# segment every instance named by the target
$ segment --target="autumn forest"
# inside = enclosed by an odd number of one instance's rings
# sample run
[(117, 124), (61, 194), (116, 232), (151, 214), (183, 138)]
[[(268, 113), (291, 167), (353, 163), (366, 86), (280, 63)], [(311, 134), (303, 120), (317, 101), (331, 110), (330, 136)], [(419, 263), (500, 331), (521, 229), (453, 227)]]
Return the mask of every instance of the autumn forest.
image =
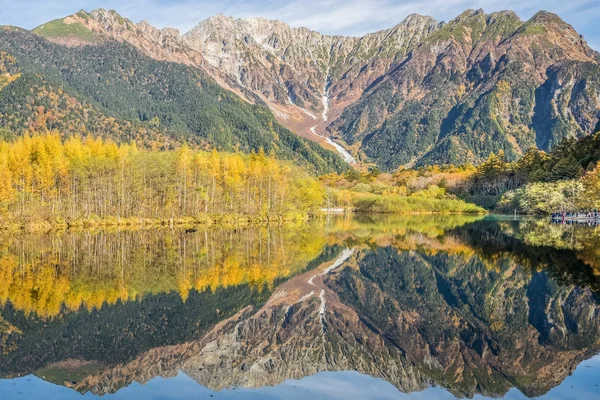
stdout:
[(185, 145), (174, 151), (151, 151), (138, 149), (135, 144), (121, 144), (90, 137), (83, 139), (72, 137), (63, 142), (58, 135), (49, 134), (24, 138), (11, 142), (0, 142), (0, 208), (8, 220), (19, 225), (43, 221), (56, 225), (101, 224), (162, 223), (180, 223), (184, 218), (203, 216), (208, 220), (227, 218), (233, 221), (242, 218), (270, 219), (275, 218), (302, 218), (318, 209), (323, 202), (324, 190), (316, 180), (297, 167), (261, 153), (251, 154), (193, 151)]

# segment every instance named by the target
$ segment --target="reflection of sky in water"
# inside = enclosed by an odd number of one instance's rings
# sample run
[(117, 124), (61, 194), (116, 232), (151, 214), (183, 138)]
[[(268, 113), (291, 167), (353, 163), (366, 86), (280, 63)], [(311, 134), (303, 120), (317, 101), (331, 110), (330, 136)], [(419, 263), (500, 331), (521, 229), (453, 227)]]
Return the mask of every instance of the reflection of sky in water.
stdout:
[[(424, 391), (410, 394), (401, 393), (392, 385), (382, 380), (352, 372), (325, 372), (299, 380), (289, 380), (277, 386), (254, 389), (233, 389), (220, 392), (215, 392), (201, 386), (181, 372), (176, 378), (155, 378), (145, 385), (135, 383), (114, 394), (101, 397), (106, 400), (137, 399), (159, 400), (166, 399), (238, 399), (247, 400), (258, 399), (273, 400), (277, 399), (296, 400), (319, 399), (361, 399), (378, 400), (397, 399), (420, 400), (451, 400), (455, 397), (441, 388), (430, 388)], [(572, 376), (567, 377), (561, 384), (540, 398), (545, 400), (586, 399), (600, 399), (600, 354), (591, 359), (580, 364)], [(25, 399), (42, 399), (46, 400), (71, 399), (99, 399), (100, 397), (91, 394), (81, 395), (73, 390), (48, 383), (34, 376), (9, 380), (0, 380), (0, 400)], [(527, 399), (518, 390), (512, 389), (506, 394), (505, 399)], [(476, 395), (473, 399), (480, 400), (488, 398)]]

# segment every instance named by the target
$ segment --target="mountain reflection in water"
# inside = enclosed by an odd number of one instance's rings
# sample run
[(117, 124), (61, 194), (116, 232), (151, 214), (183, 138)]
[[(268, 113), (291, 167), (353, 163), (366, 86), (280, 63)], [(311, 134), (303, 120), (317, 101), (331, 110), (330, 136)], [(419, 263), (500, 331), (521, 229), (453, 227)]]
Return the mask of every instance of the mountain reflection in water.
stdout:
[[(556, 398), (569, 398), (563, 388), (570, 380), (587, 393), (600, 394), (600, 365), (595, 355), (600, 351), (600, 229), (587, 227), (551, 225), (545, 221), (530, 220), (516, 221), (463, 216), (339, 218), (286, 227), (201, 230), (192, 233), (176, 230), (157, 230), (78, 232), (2, 237), (0, 244), (0, 362), (0, 398), (28, 398), (25, 394), (69, 398), (78, 392), (118, 398), (122, 396), (152, 398), (173, 382), (189, 389), (166, 391), (166, 398), (218, 395), (225, 399), (245, 394), (279, 398), (303, 396), (341, 399), (345, 389), (358, 394), (350, 382), (363, 381), (363, 398), (445, 398), (481, 396), (519, 398), (552, 395)], [(375, 390), (378, 397), (368, 397), (367, 388)]]

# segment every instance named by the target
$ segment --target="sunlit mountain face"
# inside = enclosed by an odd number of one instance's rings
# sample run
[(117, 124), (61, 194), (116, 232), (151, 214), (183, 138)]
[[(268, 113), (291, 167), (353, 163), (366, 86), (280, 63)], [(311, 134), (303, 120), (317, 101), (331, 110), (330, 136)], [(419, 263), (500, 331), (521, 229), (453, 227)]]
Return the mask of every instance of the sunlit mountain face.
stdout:
[(365, 398), (384, 392), (387, 399), (429, 395), (433, 398), (484, 396), (514, 398), (549, 396), (560, 398), (567, 384), (583, 395), (596, 393), (600, 366), (593, 357), (600, 352), (600, 272), (597, 254), (600, 232), (590, 227), (550, 225), (547, 221), (495, 219), (463, 216), (423, 216), (384, 218), (333, 218), (292, 226), (273, 226), (261, 228), (176, 230), (158, 229), (59, 233), (3, 237), (0, 246), (0, 376), (0, 392), (17, 399), (22, 393), (54, 393), (62, 399), (80, 393), (109, 398), (152, 397), (152, 387), (173, 387), (170, 397), (198, 396), (295, 398), (309, 392), (316, 398), (344, 398), (351, 382), (364, 382), (353, 388)]

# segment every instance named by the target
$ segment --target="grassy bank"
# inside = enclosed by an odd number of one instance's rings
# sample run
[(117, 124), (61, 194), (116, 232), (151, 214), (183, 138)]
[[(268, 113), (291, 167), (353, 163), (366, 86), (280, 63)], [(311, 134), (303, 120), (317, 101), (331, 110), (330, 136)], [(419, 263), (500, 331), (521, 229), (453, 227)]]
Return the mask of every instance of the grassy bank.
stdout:
[(474, 172), (474, 168), (462, 168), (450, 167), (443, 169), (435, 167), (425, 169), (415, 170), (401, 169), (393, 173), (382, 173), (374, 168), (368, 171), (349, 171), (343, 174), (330, 174), (319, 178), (327, 187), (327, 202), (330, 207), (339, 207), (352, 210), (358, 213), (416, 214), (452, 213), (486, 214), (483, 208), (462, 200), (447, 190), (462, 180), (466, 179)]

